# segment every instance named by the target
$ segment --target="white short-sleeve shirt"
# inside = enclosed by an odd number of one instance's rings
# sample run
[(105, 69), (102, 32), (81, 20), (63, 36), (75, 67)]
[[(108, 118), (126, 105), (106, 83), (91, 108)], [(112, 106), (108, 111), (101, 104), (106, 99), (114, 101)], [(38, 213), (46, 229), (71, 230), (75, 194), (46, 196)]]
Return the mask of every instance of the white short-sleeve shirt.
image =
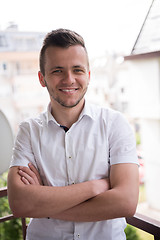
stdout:
[[(29, 119), (21, 123), (14, 147), (13, 156), (11, 166), (28, 166), (28, 162), (32, 162), (38, 169), (44, 184), (50, 186), (66, 186), (75, 183), (83, 182), (88, 180), (105, 178), (109, 176), (110, 165), (122, 163), (133, 163), (137, 164), (137, 157), (135, 139), (132, 129), (122, 114), (116, 111), (99, 107), (85, 102), (84, 108), (78, 119), (67, 132), (63, 130), (50, 113), (50, 105), (45, 113), (40, 114), (39, 118)], [(31, 220), (27, 230), (27, 240), (69, 240), (73, 239), (90, 240), (125, 240), (124, 228), (127, 226), (124, 218), (95, 222), (74, 222), (43, 218), (39, 219), (35, 218)]]

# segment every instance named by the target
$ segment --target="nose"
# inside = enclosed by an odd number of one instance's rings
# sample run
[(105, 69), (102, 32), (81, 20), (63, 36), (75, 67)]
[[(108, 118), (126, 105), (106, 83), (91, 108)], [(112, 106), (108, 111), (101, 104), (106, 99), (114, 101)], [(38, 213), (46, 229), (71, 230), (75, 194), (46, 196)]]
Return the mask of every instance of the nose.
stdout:
[(72, 85), (75, 81), (75, 79), (74, 74), (70, 71), (66, 71), (63, 82), (67, 83), (68, 85)]

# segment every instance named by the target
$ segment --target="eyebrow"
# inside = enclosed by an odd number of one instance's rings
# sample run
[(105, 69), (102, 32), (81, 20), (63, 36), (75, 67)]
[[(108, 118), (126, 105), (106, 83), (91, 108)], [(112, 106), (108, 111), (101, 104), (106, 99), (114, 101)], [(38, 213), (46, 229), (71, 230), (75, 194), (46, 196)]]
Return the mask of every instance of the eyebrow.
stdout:
[(64, 69), (64, 67), (56, 66), (52, 67), (49, 69), (51, 71), (57, 69)]
[(74, 65), (76, 66), (72, 66), (75, 68), (85, 68), (81, 65)]
[(75, 68), (81, 68), (85, 70), (87, 70), (84, 66), (80, 65), (76, 65), (72, 67)]
[[(64, 69), (64, 67), (58, 66), (53, 66), (55, 67), (51, 67), (50, 70), (51, 71), (55, 69)], [(87, 69), (83, 66), (81, 65), (76, 65), (71, 68), (81, 68), (85, 70)]]

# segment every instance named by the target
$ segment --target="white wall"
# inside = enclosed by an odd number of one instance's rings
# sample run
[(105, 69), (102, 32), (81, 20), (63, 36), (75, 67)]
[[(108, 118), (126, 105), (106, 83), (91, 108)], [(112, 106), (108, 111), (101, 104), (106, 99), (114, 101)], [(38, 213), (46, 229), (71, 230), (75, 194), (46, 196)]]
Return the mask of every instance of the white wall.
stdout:
[(128, 78), (129, 84), (128, 83), (129, 109), (129, 115), (135, 118), (141, 119), (141, 126), (142, 148), (144, 153), (145, 167), (146, 193), (147, 197), (147, 201), (150, 207), (160, 210), (160, 189), (159, 185), (160, 181), (160, 59), (156, 58), (150, 58), (146, 59), (142, 59), (130, 61), (128, 62), (129, 66)]
[(129, 93), (129, 106), (130, 104), (129, 112), (131, 116), (143, 118), (151, 118), (155, 119), (160, 118), (160, 85), (159, 64), (159, 59), (149, 58), (151, 59), (145, 59), (130, 61), (129, 64), (130, 64), (129, 69), (130, 69), (128, 77), (129, 85), (128, 91)]
[(160, 181), (160, 120), (154, 120), (144, 119), (142, 120), (141, 120), (142, 140), (142, 146), (144, 151), (145, 167), (145, 173), (146, 189), (146, 193), (147, 201), (150, 207), (160, 210), (160, 189), (159, 185)]

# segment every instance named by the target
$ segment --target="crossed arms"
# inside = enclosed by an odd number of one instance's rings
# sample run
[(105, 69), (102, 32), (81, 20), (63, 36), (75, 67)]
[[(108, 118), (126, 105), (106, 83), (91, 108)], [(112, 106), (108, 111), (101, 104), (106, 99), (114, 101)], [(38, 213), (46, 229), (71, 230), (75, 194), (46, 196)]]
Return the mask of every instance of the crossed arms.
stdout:
[(138, 168), (137, 164), (127, 163), (112, 165), (110, 171), (110, 178), (108, 179), (93, 180), (67, 186), (61, 187), (43, 186), (38, 171), (31, 164), (29, 168), (15, 167), (10, 168), (8, 176), (8, 196), (11, 209), (14, 215), (18, 217), (27, 217), (40, 218), (49, 217), (69, 221), (91, 222), (123, 217), (133, 216), (136, 210), (138, 198), (139, 181), (138, 172)]

